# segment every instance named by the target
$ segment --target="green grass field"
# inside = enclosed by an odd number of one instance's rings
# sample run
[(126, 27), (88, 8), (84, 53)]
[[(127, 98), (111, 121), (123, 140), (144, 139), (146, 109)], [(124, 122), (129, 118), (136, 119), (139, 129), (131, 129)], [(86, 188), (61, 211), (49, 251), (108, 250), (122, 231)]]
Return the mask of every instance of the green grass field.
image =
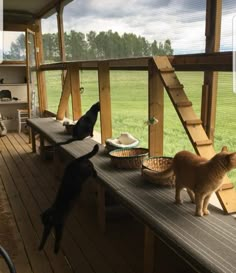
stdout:
[[(143, 123), (147, 120), (148, 114), (148, 77), (147, 72), (139, 71), (111, 71), (110, 75), (111, 85), (112, 121), (113, 133), (113, 137), (117, 137), (122, 132), (129, 132), (140, 140), (140, 146), (147, 147), (148, 143), (148, 127)], [(236, 151), (236, 122), (235, 118), (236, 104), (236, 96), (232, 91), (232, 73), (220, 72), (219, 76), (216, 123), (215, 138), (214, 146), (216, 151), (220, 151), (221, 147), (225, 145), (232, 151)], [(170, 101), (167, 94), (165, 94), (164, 131), (164, 155), (168, 156), (172, 156), (177, 152), (184, 149), (193, 151), (192, 146)], [(203, 76), (203, 72), (178, 72), (177, 74), (181, 82), (185, 87), (186, 94), (193, 103), (193, 108), (200, 118), (201, 98)], [(81, 84), (84, 88), (84, 92), (82, 95), (82, 108), (83, 114), (94, 102), (98, 101), (98, 94), (97, 71), (82, 71), (80, 75), (81, 79)], [(48, 109), (56, 113), (61, 91), (60, 74), (59, 70), (46, 73), (48, 98)], [(100, 122), (98, 121), (96, 125), (96, 130), (100, 132)], [(236, 172), (234, 171), (229, 174), (236, 177)]]

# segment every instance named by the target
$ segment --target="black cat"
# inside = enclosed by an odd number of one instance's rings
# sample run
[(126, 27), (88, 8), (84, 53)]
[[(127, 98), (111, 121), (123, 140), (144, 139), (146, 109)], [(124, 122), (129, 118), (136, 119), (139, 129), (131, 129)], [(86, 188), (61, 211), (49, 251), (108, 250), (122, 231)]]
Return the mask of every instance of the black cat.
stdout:
[(98, 144), (96, 144), (91, 152), (87, 154), (72, 161), (66, 168), (55, 200), (51, 207), (49, 208), (41, 214), (41, 219), (44, 226), (44, 229), (42, 237), (39, 248), (39, 250), (42, 250), (45, 244), (50, 233), (52, 228), (54, 228), (55, 234), (55, 240), (54, 253), (58, 253), (60, 247), (60, 243), (62, 238), (63, 229), (66, 218), (72, 207), (74, 202), (80, 194), (82, 186), (87, 180), (88, 178), (97, 176), (97, 174), (92, 163), (89, 159), (93, 156), (98, 152), (99, 148)]
[(81, 117), (73, 127), (72, 136), (73, 138), (68, 140), (64, 142), (57, 143), (56, 146), (62, 145), (64, 144), (68, 144), (76, 140), (82, 140), (87, 137), (89, 136), (93, 137), (93, 134), (94, 126), (97, 120), (98, 113), (100, 110), (100, 102), (96, 102), (98, 103), (93, 104), (89, 110), (82, 116)]

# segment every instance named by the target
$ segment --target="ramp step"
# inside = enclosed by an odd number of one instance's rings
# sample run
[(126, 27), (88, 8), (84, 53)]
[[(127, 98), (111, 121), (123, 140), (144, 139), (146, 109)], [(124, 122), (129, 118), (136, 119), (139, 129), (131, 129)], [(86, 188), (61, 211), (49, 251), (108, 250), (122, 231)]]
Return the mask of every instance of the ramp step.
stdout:
[(223, 183), (219, 190), (224, 190), (233, 189), (234, 187), (233, 183), (225, 183), (224, 185)]
[(159, 71), (162, 73), (171, 73), (175, 72), (175, 69), (172, 67), (169, 68), (169, 67), (165, 68), (161, 68)]
[(177, 102), (176, 105), (178, 107), (187, 107), (192, 106), (192, 102), (190, 101), (185, 101), (181, 102)]
[(205, 140), (199, 141), (195, 141), (195, 145), (198, 146), (205, 146), (213, 144), (211, 143), (213, 142), (209, 139)]
[(176, 84), (178, 85), (168, 85), (167, 87), (171, 92), (171, 90), (182, 89), (184, 88), (184, 85), (180, 84)]

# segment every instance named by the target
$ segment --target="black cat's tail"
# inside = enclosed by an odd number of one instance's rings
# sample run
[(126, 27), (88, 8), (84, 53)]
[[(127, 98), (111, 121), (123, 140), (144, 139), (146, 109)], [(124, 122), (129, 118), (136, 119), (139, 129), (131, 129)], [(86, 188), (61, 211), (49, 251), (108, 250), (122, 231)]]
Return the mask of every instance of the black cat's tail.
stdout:
[(98, 151), (99, 149), (99, 145), (97, 144), (95, 144), (92, 151), (78, 158), (79, 161), (85, 160), (90, 158), (94, 156)]

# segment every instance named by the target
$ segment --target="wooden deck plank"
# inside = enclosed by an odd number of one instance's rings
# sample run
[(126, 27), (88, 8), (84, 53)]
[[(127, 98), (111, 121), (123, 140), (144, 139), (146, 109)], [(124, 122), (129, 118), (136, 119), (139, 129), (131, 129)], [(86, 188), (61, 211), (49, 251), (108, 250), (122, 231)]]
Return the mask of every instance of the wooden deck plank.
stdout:
[[(3, 175), (1, 171), (3, 166), (2, 163), (2, 157), (0, 160), (0, 193), (1, 197), (0, 198), (1, 207), (0, 224), (1, 222), (0, 229), (0, 240), (1, 246), (5, 249), (12, 260), (16, 269), (20, 272), (30, 273), (31, 270), (24, 247), (21, 241), (21, 237), (17, 229), (16, 224), (10, 204), (3, 184), (2, 175)], [(0, 269), (4, 272), (8, 272), (9, 269), (7, 268), (6, 263), (1, 256), (0, 263)]]
[[(118, 254), (117, 252), (115, 257), (113, 253), (111, 246), (109, 250), (104, 250), (104, 243), (101, 245), (96, 242), (92, 243), (90, 238), (92, 233), (86, 235), (86, 227), (82, 230), (79, 216), (77, 216), (78, 211), (74, 211), (76, 212), (71, 214), (73, 215), (68, 219), (68, 223), (66, 226), (67, 230), (71, 233), (77, 244), (82, 248), (85, 255), (90, 262), (91, 266), (94, 270), (94, 271), (103, 273), (107, 272), (132, 272), (131, 268), (127, 271), (127, 266), (122, 259), (117, 259)], [(50, 198), (50, 196), (54, 196), (53, 193), (55, 187), (53, 179), (49, 179), (47, 185), (47, 192), (44, 193)], [(31, 171), (35, 172), (33, 164), (31, 159), (28, 163), (25, 159), (25, 163), (29, 165)], [(43, 184), (46, 181), (38, 181), (39, 186), (44, 189)], [(99, 231), (97, 231), (97, 237), (101, 237)], [(110, 259), (114, 261), (113, 263), (108, 262), (107, 259)], [(87, 223), (87, 227), (91, 225), (91, 220), (90, 223)], [(96, 225), (96, 221), (92, 223), (93, 226)], [(35, 154), (31, 153), (32, 157)], [(37, 199), (42, 199), (42, 196)], [(68, 241), (68, 236), (65, 240)], [(118, 270), (117, 269), (118, 264), (119, 265)]]
[[(75, 216), (69, 218), (67, 226), (71, 232), (77, 236), (78, 243), (82, 248), (86, 255), (92, 262), (92, 268), (96, 268), (96, 272), (113, 272), (111, 271), (118, 272), (132, 272), (132, 269), (127, 269), (127, 265), (122, 258), (116, 258), (121, 256), (119, 255), (118, 251), (114, 257), (114, 255), (111, 246), (109, 248), (109, 243), (104, 244), (104, 238), (100, 239), (98, 244), (95, 240), (95, 245), (90, 242), (87, 238), (92, 236), (97, 238), (101, 238), (100, 232), (93, 229), (96, 224), (96, 215), (94, 215), (95, 221), (89, 221), (84, 225), (83, 230), (81, 230), (80, 211), (81, 213), (80, 204), (78, 206), (78, 211), (72, 214)], [(109, 268), (104, 268), (104, 259), (106, 259), (113, 269)], [(93, 231), (89, 232), (87, 236), (84, 235), (88, 232), (85, 231), (91, 227), (92, 227)], [(102, 257), (97, 254), (102, 252)], [(93, 211), (96, 211), (95, 207)], [(87, 217), (87, 221), (90, 217)], [(77, 220), (75, 222), (74, 218)], [(100, 250), (95, 250), (98, 248)], [(117, 266), (119, 269), (117, 271)]]
[[(33, 177), (29, 170), (31, 169), (23, 168), (22, 161), (25, 164), (30, 164), (29, 159), (19, 146), (17, 146), (17, 142), (11, 137), (9, 137), (12, 145), (16, 145), (19, 154), (19, 158), (17, 158), (17, 155), (12, 151), (18, 163), (18, 166), (22, 173), (34, 199), (36, 200), (40, 209), (36, 215), (36, 218), (32, 219), (33, 223), (34, 223), (38, 233), (39, 239), (42, 232), (42, 226), (39, 215), (40, 215), (41, 211), (49, 207), (51, 204), (55, 195), (55, 191), (50, 197), (51, 198), (50, 202), (45, 196), (40, 186), (42, 181), (43, 182), (47, 181), (44, 176), (38, 177)], [(77, 272), (79, 269), (87, 273), (92, 273), (91, 267), (85, 258), (82, 252), (68, 232), (65, 229), (64, 234), (65, 239), (63, 255), (67, 256), (71, 267)], [(56, 272), (69, 272), (70, 269), (65, 261), (64, 270), (60, 267), (58, 268)], [(52, 256), (53, 252), (53, 245), (47, 252), (47, 248), (45, 248), (47, 253)], [(54, 240), (52, 240), (52, 245), (54, 244)], [(53, 180), (52, 176), (50, 180)], [(34, 181), (34, 184), (31, 182)], [(52, 238), (52, 236), (49, 237)], [(57, 265), (57, 263), (54, 264)]]
[[(31, 215), (35, 215), (35, 211), (34, 209), (35, 205), (32, 199), (32, 197), (27, 188), (24, 184), (24, 180), (19, 171), (9, 151), (11, 148), (7, 140), (7, 138), (3, 138), (1, 144), (1, 152), (4, 158), (5, 158), (6, 166), (2, 168), (2, 174), (3, 180), (8, 181), (12, 179), (15, 186), (14, 192), (17, 194), (9, 196), (11, 205), (13, 209), (17, 225), (21, 235), (26, 250), (31, 263), (33, 272), (53, 272), (48, 261), (43, 252), (41, 253), (38, 252), (36, 243), (38, 238), (34, 228), (32, 224), (31, 218), (29, 216), (27, 209), (31, 212)], [(6, 149), (6, 144), (8, 144)]]
[[(94, 191), (87, 187), (88, 193), (86, 191), (72, 212), (66, 224), (61, 250), (58, 255), (54, 255), (53, 251), (54, 239), (51, 235), (43, 252), (37, 250), (42, 230), (42, 226), (39, 215), (44, 209), (50, 205), (54, 198), (60, 182), (54, 177), (54, 168), (52, 162), (48, 161), (43, 161), (39, 154), (33, 153), (27, 136), (23, 134), (11, 133), (5, 137), (0, 139), (0, 150), (2, 151), (0, 155), (0, 171), (1, 177), (11, 209), (10, 212), (16, 225), (14, 233), (18, 233), (16, 242), (17, 248), (21, 252), (21, 256), (14, 256), (13, 260), (16, 264), (17, 273), (70, 273), (142, 273), (142, 237), (142, 225), (136, 229), (137, 221), (126, 221), (118, 218), (108, 224), (109, 229), (106, 234), (101, 234), (97, 224), (96, 213), (96, 199)], [(0, 259), (0, 270), (7, 271)]]

